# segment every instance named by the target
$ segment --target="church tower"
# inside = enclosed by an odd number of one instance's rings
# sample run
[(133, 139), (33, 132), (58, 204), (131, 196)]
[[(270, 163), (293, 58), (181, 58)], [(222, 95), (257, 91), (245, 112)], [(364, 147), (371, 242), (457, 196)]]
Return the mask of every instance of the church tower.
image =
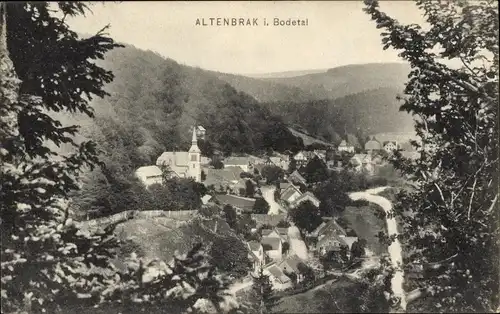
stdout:
[(188, 170), (188, 177), (189, 177), (193, 178), (196, 182), (201, 182), (201, 151), (198, 146), (197, 141), (196, 128), (193, 128), (191, 148), (190, 148), (188, 153), (189, 157)]

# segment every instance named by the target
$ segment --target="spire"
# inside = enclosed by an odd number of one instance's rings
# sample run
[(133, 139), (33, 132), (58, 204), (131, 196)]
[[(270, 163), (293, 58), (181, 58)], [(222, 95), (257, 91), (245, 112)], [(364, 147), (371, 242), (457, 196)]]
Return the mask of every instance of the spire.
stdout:
[(193, 146), (195, 143), (197, 146), (197, 141), (196, 130), (196, 126), (194, 126), (192, 136), (192, 142)]

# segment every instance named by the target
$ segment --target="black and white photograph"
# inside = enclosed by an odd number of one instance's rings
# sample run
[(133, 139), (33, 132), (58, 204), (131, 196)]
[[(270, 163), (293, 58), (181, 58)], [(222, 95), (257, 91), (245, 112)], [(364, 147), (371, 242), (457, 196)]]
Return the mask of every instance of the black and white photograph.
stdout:
[(335, 1), (0, 1), (0, 162), (1, 314), (121, 314), (436, 313), (500, 313), (500, 281), (499, 138), (499, 17), (497, 0), (341, 0)]

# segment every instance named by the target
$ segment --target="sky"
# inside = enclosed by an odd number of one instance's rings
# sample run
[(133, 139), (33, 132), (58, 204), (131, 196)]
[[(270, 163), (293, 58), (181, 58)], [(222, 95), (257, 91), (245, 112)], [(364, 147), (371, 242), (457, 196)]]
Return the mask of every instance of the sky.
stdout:
[[(75, 31), (92, 35), (106, 25), (110, 23), (109, 35), (117, 41), (133, 45), (142, 49), (154, 51), (165, 57), (173, 59), (182, 64), (223, 72), (242, 74), (254, 74), (331, 68), (351, 64), (387, 62), (401, 62), (394, 50), (382, 50), (380, 31), (367, 13), (362, 12), (363, 5), (362, 1), (319, 1), (275, 2), (271, 1), (223, 2), (141, 2), (104, 3), (94, 3), (86, 17), (67, 18), (67, 22)], [(404, 23), (422, 23), (423, 19), (413, 1), (381, 1), (380, 8), (391, 16)], [(210, 18), (242, 18), (257, 19), (258, 26), (208, 26), (196, 25), (196, 20), (207, 23)], [(307, 20), (307, 26), (274, 26), (272, 22), (274, 18)], [(264, 17), (270, 25), (264, 26)]]

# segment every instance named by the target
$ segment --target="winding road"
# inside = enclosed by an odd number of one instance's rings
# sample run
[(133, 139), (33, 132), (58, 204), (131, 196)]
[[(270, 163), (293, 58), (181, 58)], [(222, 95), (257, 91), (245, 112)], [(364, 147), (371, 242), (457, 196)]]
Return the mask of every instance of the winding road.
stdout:
[[(400, 306), (404, 311), (406, 308), (406, 296), (403, 288), (404, 274), (402, 268), (402, 249), (399, 240), (396, 238), (391, 244), (388, 249), (392, 264), (395, 269), (394, 275), (391, 281), (391, 285), (394, 295), (400, 299)], [(389, 187), (379, 187), (377, 188), (371, 189), (361, 192), (354, 192), (349, 194), (350, 198), (354, 200), (359, 200), (363, 199), (376, 204), (382, 207), (386, 214), (386, 222), (389, 236), (394, 234), (398, 235), (397, 225), (394, 217), (390, 217), (389, 213), (392, 211), (392, 203), (384, 197), (376, 195)]]
[(268, 214), (271, 215), (277, 215), (284, 211), (280, 204), (277, 203), (274, 199), (274, 194), (276, 187), (272, 186), (262, 186), (261, 189), (262, 195), (263, 197), (269, 205), (270, 207)]

